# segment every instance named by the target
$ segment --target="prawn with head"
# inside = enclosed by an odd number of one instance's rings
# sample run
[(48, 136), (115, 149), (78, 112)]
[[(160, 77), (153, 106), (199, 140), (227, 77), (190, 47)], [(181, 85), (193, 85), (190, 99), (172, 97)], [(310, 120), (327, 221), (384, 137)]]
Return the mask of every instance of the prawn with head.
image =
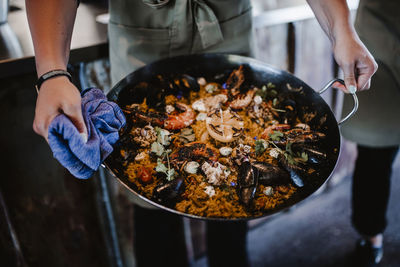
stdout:
[(244, 79), (243, 66), (242, 64), (237, 70), (233, 70), (226, 82), (227, 93), (230, 100), (228, 104), (230, 108), (236, 110), (240, 110), (245, 108), (251, 104), (255, 95), (256, 89), (249, 89), (243, 86)]
[(168, 130), (177, 130), (182, 129), (191, 125), (195, 118), (196, 114), (191, 107), (183, 103), (178, 102), (173, 105), (173, 109), (169, 109), (171, 105), (167, 107), (165, 112), (161, 112), (147, 109), (142, 106), (138, 104), (134, 104), (129, 106), (124, 110), (126, 114), (131, 115), (133, 122), (140, 122), (157, 126), (162, 127)]
[(200, 162), (207, 161), (213, 163), (217, 161), (219, 156), (219, 151), (213, 147), (205, 143), (201, 142), (194, 142), (183, 145), (179, 148), (170, 155), (170, 161), (173, 166), (178, 170), (182, 170), (187, 163), (193, 161)]

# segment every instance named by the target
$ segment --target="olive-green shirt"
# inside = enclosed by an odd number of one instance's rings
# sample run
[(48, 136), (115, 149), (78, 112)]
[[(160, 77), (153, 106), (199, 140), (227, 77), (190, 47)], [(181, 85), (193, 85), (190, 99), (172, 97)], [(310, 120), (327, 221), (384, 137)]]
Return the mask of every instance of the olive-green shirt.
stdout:
[(239, 54), (250, 54), (252, 49), (251, 26), (251, 7), (250, 0), (131, 0), (112, 0), (110, 4), (110, 21), (109, 25), (110, 59), (113, 85), (135, 69), (153, 61), (163, 58), (186, 54), (209, 52), (219, 52)]
[[(340, 128), (344, 137), (359, 144), (372, 147), (378, 147), (395, 146), (400, 144), (400, 17), (399, 13), (400, 9), (400, 0), (361, 0), (356, 19), (356, 29), (361, 39), (375, 58), (379, 66), (377, 73), (373, 76), (370, 90), (363, 91), (358, 94), (360, 106), (356, 114)], [(346, 96), (344, 102), (344, 112), (347, 113), (353, 105), (350, 97)]]

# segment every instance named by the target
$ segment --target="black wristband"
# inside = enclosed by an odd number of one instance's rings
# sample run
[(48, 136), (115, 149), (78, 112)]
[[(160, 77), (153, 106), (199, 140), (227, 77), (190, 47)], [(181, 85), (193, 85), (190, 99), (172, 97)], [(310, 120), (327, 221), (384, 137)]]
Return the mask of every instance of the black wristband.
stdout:
[(38, 94), (40, 89), (40, 88), (43, 83), (44, 82), (52, 78), (60, 76), (67, 76), (72, 83), (72, 77), (70, 73), (64, 70), (60, 69), (55, 69), (57, 70), (54, 70), (47, 72), (41, 76), (39, 78), (35, 85), (35, 87)]

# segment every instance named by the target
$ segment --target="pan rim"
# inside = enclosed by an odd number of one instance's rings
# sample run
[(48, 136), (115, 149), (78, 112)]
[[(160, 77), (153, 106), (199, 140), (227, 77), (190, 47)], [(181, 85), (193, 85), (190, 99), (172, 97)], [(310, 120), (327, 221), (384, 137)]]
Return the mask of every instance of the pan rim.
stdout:
[(290, 77), (299, 83), (303, 84), (307, 88), (315, 93), (315, 97), (319, 98), (319, 102), (324, 104), (330, 112), (329, 116), (333, 118), (336, 126), (333, 130), (336, 136), (335, 145), (337, 147), (338, 151), (334, 164), (326, 178), (324, 178), (322, 183), (319, 183), (313, 190), (303, 194), (300, 200), (293, 202), (295, 203), (286, 202), (277, 208), (270, 211), (264, 212), (261, 216), (241, 217), (225, 218), (227, 217), (208, 217), (200, 216), (179, 211), (156, 202), (143, 196), (138, 192), (137, 192), (119, 177), (114, 172), (107, 164), (107, 159), (103, 165), (110, 173), (132, 193), (146, 202), (158, 208), (166, 210), (175, 214), (194, 219), (220, 221), (246, 221), (254, 219), (264, 218), (276, 214), (300, 203), (307, 199), (316, 192), (327, 182), (334, 172), (337, 166), (341, 151), (341, 138), (339, 128), (337, 121), (328, 105), (322, 97), (306, 83), (294, 75), (284, 70), (282, 70), (256, 59), (238, 55), (214, 53), (211, 54), (202, 54), (184, 55), (162, 59), (146, 65), (132, 72), (118, 82), (110, 91), (106, 96), (111, 100), (117, 102), (119, 93), (137, 73), (151, 71), (152, 67), (159, 64), (164, 64), (173, 60), (185, 60), (189, 58), (201, 58), (205, 60), (212, 58), (218, 58), (233, 62), (238, 65), (243, 64), (248, 64), (253, 71), (254, 66), (261, 69), (268, 69), (269, 72), (273, 72), (275, 75), (286, 76)]

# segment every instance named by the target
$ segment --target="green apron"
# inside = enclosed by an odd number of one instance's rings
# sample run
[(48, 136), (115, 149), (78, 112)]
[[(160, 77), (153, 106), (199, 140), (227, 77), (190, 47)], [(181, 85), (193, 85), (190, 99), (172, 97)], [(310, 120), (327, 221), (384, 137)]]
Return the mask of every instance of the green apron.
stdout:
[(110, 48), (110, 56), (112, 83), (114, 84), (131, 72), (144, 65), (163, 58), (186, 54), (201, 53), (214, 53), (218, 52), (250, 55), (252, 50), (251, 25), (251, 6), (249, 0), (139, 0), (112, 0), (110, 4), (109, 38)]
[[(360, 104), (359, 109), (353, 118), (352, 118), (341, 127), (341, 131), (344, 137), (359, 144), (372, 147), (382, 147), (400, 145), (400, 15), (398, 14), (400, 10), (400, 0), (361, 0), (358, 11), (356, 21), (356, 29), (361, 39), (375, 58), (379, 66), (377, 73), (373, 76), (370, 90), (363, 91), (358, 94)], [(352, 106), (352, 101), (348, 95), (344, 100), (344, 105), (343, 112), (348, 113)]]
[[(110, 5), (109, 37), (110, 53), (111, 77), (113, 85), (130, 73), (144, 65), (163, 58), (186, 54), (203, 53), (227, 53), (247, 55), (252, 55), (252, 25), (251, 6), (249, 0), (138, 0), (111, 0)], [(149, 204), (138, 198), (131, 198), (132, 194), (127, 194), (133, 202), (143, 207), (152, 208)]]

